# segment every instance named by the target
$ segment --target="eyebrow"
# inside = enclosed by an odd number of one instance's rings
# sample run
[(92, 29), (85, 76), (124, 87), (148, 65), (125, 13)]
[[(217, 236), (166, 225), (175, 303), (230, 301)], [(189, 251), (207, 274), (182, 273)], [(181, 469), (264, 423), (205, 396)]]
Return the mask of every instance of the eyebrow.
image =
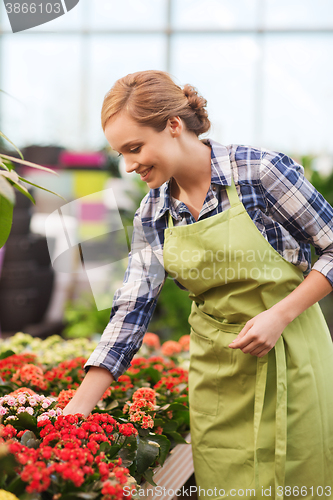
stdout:
[(134, 140), (130, 141), (121, 146), (120, 150), (127, 148), (130, 146), (138, 144), (142, 142), (143, 141), (137, 140)]

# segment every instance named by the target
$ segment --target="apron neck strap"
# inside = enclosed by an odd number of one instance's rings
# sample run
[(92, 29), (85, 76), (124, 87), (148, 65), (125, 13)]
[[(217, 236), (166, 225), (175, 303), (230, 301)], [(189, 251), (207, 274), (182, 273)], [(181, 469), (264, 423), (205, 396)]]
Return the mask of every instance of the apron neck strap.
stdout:
[(168, 228), (172, 228), (174, 226), (173, 221), (173, 219), (171, 215), (171, 211), (169, 209), (168, 224)]
[(226, 185), (226, 191), (229, 199), (230, 205), (230, 206), (234, 206), (240, 203), (240, 202), (236, 188), (235, 184), (234, 183), (233, 177), (231, 174), (231, 184), (230, 186)]

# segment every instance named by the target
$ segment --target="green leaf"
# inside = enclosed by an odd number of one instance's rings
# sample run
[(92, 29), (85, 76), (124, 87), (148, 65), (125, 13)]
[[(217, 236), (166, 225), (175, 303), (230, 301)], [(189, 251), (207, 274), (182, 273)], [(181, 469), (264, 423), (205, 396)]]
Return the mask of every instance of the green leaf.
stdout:
[(108, 449), (107, 455), (109, 458), (113, 458), (118, 453), (122, 446), (123, 445), (112, 445), (109, 450)]
[(105, 442), (104, 442), (100, 444), (99, 451), (104, 452), (106, 452), (111, 449), (111, 447), (109, 443)]
[(175, 403), (171, 403), (168, 409), (168, 411), (176, 410), (185, 411), (189, 411), (189, 408), (186, 406), (179, 403), (173, 402)]
[(117, 400), (113, 400), (110, 404), (106, 406), (105, 410), (109, 410), (117, 408), (119, 405), (118, 401)]
[(134, 462), (135, 458), (136, 458), (138, 445), (137, 444), (137, 440), (135, 436), (131, 436), (127, 438), (122, 448), (119, 452), (118, 454), (122, 460), (122, 463), (124, 467), (129, 467)]
[(31, 431), (28, 430), (22, 435), (21, 440), (22, 445), (27, 446), (27, 442), (31, 439), (36, 439), (36, 435)]
[(3, 474), (13, 472), (15, 467), (17, 467), (18, 463), (17, 463), (13, 454), (8, 453), (0, 458), (0, 476), (1, 478)]
[(13, 392), (15, 390), (12, 386), (6, 385), (4, 385), (0, 384), (0, 396), (4, 396), (11, 392)]
[(176, 443), (183, 444), (190, 444), (177, 432), (173, 431), (171, 432), (166, 432), (167, 435), (173, 438), (173, 439)]
[(24, 160), (22, 156), (22, 160), (19, 159), (5, 154), (0, 153), (0, 158), (4, 158), (14, 162), (15, 163), (23, 164), (24, 165), (41, 170), (48, 171), (46, 172), (52, 173), (58, 176), (58, 174), (53, 170), (49, 168)]
[(163, 425), (162, 423), (163, 431), (165, 432), (169, 432), (167, 433), (174, 431), (178, 428), (178, 423), (173, 419), (171, 420), (164, 421)]
[(23, 412), (18, 415), (17, 416), (18, 420), (14, 421), (13, 426), (17, 429), (24, 430), (26, 429), (32, 431), (37, 434), (38, 433), (37, 426), (37, 418), (33, 416), (26, 412)]
[(5, 359), (13, 355), (15, 355), (15, 352), (11, 350), (7, 350), (0, 354), (0, 360)]
[(9, 202), (7, 198), (6, 198), (0, 194), (0, 249), (4, 245), (8, 238), (12, 226), (13, 212), (13, 205)]
[(158, 427), (159, 426), (163, 427), (163, 426), (165, 422), (166, 421), (161, 418), (154, 418), (154, 427)]
[(4, 177), (14, 182), (18, 182), (19, 178), (18, 174), (14, 171), (0, 170), (0, 174)]
[[(11, 185), (6, 179), (3, 175), (0, 175), (0, 195), (4, 196), (13, 206), (15, 203), (15, 194), (14, 190)], [(3, 171), (0, 171), (0, 174), (2, 174)]]
[(67, 201), (66, 199), (59, 194), (42, 186), (36, 184), (31, 182), (24, 178), (19, 176), (19, 178), (20, 180), (33, 186), (55, 195), (59, 197), (65, 201)]
[(29, 192), (25, 186), (23, 186), (17, 182), (13, 181), (15, 188), (24, 195), (29, 198), (32, 203), (35, 204), (35, 200), (34, 198)]
[(160, 454), (158, 460), (161, 466), (162, 465), (163, 465), (169, 451), (170, 447), (171, 444), (169, 439), (164, 435), (154, 434), (156, 435), (151, 435), (149, 436), (151, 441), (154, 441), (158, 443), (160, 447)]
[(153, 464), (159, 454), (160, 448), (159, 444), (153, 441), (148, 437), (144, 437), (139, 439), (139, 444), (137, 454), (137, 472), (139, 475), (143, 475), (149, 467), (149, 466)]
[(182, 403), (186, 403), (187, 407), (188, 405), (188, 395), (180, 397), (179, 397), (174, 400), (174, 402), (177, 402), (181, 404)]
[(147, 482), (149, 482), (152, 486), (157, 487), (157, 484), (155, 483), (153, 479), (153, 475), (154, 473), (152, 469), (148, 469), (143, 475)]
[(17, 496), (19, 496), (24, 493), (25, 489), (25, 488), (27, 485), (20, 477), (16, 477), (7, 487), (6, 485), (6, 491), (8, 491), (16, 495)]
[(4, 168), (3, 169), (7, 170), (5, 171), (10, 171), (10, 170), (6, 164), (0, 160), (0, 166)]
[[(9, 138), (4, 134), (0, 131), (0, 136), (2, 136), (5, 140), (9, 142), (19, 154), (23, 161), (23, 156), (21, 152)], [(0, 155), (3, 156), (5, 157), (5, 155)], [(10, 156), (9, 159), (11, 158)]]

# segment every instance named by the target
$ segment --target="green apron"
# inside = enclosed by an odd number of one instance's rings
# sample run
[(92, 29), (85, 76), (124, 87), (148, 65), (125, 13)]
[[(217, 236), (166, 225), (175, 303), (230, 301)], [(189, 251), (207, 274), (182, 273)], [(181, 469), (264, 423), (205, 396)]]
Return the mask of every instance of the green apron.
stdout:
[(193, 302), (189, 322), (191, 326), (189, 388), (191, 436), (195, 475), (200, 498), (250, 497), (255, 498), (333, 498), (333, 347), (330, 333), (318, 303), (309, 308), (288, 325), (272, 350), (261, 358), (228, 347), (247, 321), (284, 298), (303, 281), (301, 270), (283, 258), (269, 243), (256, 227), (238, 197), (234, 181), (226, 188), (230, 203), (228, 210), (189, 225), (173, 227), (172, 217), (169, 212), (169, 226), (166, 230), (163, 255), (165, 268), (169, 274), (189, 290)]

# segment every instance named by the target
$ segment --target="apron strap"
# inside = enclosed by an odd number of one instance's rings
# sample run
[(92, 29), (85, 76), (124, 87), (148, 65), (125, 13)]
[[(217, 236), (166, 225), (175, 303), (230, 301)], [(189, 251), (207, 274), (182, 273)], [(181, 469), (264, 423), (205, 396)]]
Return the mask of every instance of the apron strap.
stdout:
[(268, 359), (266, 355), (265, 357), (261, 358), (257, 357), (257, 365), (256, 382), (255, 389), (254, 412), (254, 470), (255, 488), (256, 492), (260, 492), (258, 459), (257, 455), (258, 441), (259, 428), (263, 410), (266, 385), (267, 377), (267, 371)]
[[(276, 399), (275, 434), (275, 474), (274, 481), (276, 493), (278, 487), (282, 487), (282, 493), (281, 500), (284, 500), (284, 488), (287, 438), (287, 375), (284, 342), (281, 335), (275, 346), (277, 388)], [(260, 492), (258, 460), (257, 453), (259, 428), (263, 410), (267, 375), (268, 357), (257, 358), (257, 368), (254, 409), (254, 471), (255, 487), (256, 491)]]
[(232, 207), (237, 205), (242, 202), (240, 202), (236, 188), (236, 186), (235, 186), (232, 174), (231, 175), (231, 184), (230, 186), (226, 185), (226, 190), (229, 200), (231, 208)]
[(170, 210), (169, 209), (168, 222), (168, 228), (170, 228), (174, 227), (173, 220), (173, 218), (172, 218)]
[[(281, 335), (275, 346), (276, 365), (277, 373), (277, 384), (276, 407), (276, 427), (275, 450), (275, 491), (277, 491), (277, 487), (281, 487), (284, 493), (285, 470), (287, 439), (287, 374), (285, 350), (283, 337)], [(284, 500), (284, 494), (280, 499)]]

